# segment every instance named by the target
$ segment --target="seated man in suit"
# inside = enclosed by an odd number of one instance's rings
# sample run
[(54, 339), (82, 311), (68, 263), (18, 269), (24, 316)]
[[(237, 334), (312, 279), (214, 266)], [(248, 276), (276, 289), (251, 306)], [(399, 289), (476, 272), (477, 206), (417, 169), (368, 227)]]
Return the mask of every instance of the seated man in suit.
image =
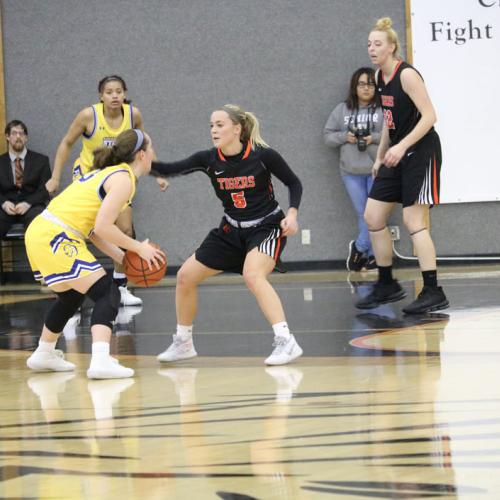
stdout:
[(39, 214), (44, 210), (49, 201), (49, 195), (45, 187), (46, 183), (51, 176), (49, 157), (27, 149), (28, 135), (27, 127), (22, 121), (13, 120), (5, 127), (5, 134), (8, 147), (8, 152), (0, 156), (0, 240), (4, 237), (14, 223), (21, 223), (26, 227)]

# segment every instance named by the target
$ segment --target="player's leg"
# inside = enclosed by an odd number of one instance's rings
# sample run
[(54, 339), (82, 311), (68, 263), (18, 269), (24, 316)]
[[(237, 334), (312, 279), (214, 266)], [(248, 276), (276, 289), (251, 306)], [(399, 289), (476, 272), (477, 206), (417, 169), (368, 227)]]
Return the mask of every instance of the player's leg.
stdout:
[[(271, 244), (272, 257), (262, 246), (254, 247), (246, 256), (243, 269), (243, 276), (246, 285), (255, 297), (261, 310), (273, 329), (274, 335), (274, 349), (272, 353), (264, 362), (269, 365), (280, 365), (289, 363), (298, 357), (303, 353), (295, 338), (290, 332), (283, 308), (281, 300), (273, 287), (268, 281), (268, 277), (275, 267), (276, 252), (281, 252), (276, 247), (273, 251)], [(276, 232), (277, 237), (280, 232)], [(268, 238), (267, 243), (271, 242)]]
[[(132, 293), (127, 286), (127, 279), (124, 273), (124, 268), (122, 264), (114, 263), (114, 268), (113, 279), (120, 291), (120, 304), (126, 306), (137, 306), (142, 304), (142, 299), (132, 294)], [(116, 222), (116, 224), (124, 233), (133, 238), (135, 237), (133, 226), (132, 211), (132, 206), (127, 206), (120, 214)]]
[(414, 302), (403, 308), (403, 311), (408, 314), (418, 314), (441, 309), (448, 307), (448, 301), (442, 289), (437, 283), (437, 277), (436, 254), (434, 245), (428, 228), (429, 212), (429, 206), (416, 204), (403, 209), (403, 220), (411, 236), (412, 240), (418, 260), (423, 279), (423, 287), (422, 291)]
[(198, 354), (195, 351), (192, 338), (193, 324), (197, 311), (198, 299), (198, 285), (208, 278), (222, 272), (208, 267), (197, 260), (194, 254), (181, 266), (177, 274), (176, 295), (176, 306), (177, 326), (176, 333), (173, 337), (173, 343), (163, 352), (157, 356), (158, 361), (167, 362), (194, 357)]
[(369, 231), (378, 270), (378, 280), (372, 292), (356, 303), (356, 307), (363, 309), (372, 309), (383, 303), (392, 302), (402, 299), (406, 295), (397, 281), (393, 279), (392, 270), (392, 242), (389, 231), (387, 227), (387, 220), (396, 203), (392, 202), (381, 201), (370, 197), (367, 202), (365, 214), (365, 218)]

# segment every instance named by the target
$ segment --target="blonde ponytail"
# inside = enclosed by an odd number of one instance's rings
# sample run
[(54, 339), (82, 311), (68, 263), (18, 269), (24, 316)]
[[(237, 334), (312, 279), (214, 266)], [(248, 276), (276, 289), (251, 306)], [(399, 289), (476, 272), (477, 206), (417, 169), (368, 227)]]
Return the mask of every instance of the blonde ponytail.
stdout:
[(231, 104), (226, 104), (220, 109), (227, 113), (234, 124), (241, 124), (241, 134), (240, 138), (241, 142), (246, 143), (250, 141), (252, 149), (255, 149), (255, 146), (266, 147), (270, 147), (263, 139), (260, 134), (260, 127), (258, 119), (253, 113), (246, 111), (239, 106)]

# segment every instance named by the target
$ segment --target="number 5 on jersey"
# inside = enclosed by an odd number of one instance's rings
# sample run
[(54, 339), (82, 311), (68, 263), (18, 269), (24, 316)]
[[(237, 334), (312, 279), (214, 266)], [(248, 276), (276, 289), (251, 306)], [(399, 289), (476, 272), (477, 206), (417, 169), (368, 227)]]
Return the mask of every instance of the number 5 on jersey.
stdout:
[(244, 208), (248, 205), (247, 204), (244, 191), (230, 193), (233, 201), (234, 206), (239, 209)]

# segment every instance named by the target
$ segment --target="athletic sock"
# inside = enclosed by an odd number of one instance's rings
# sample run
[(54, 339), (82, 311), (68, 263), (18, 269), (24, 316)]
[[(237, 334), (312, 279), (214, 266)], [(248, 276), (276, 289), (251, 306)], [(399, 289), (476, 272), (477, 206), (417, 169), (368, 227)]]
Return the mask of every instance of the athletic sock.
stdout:
[(176, 335), (178, 335), (182, 341), (186, 341), (192, 338), (193, 325), (188, 326), (177, 324)]
[(379, 271), (378, 283), (383, 284), (389, 284), (393, 282), (392, 269), (392, 265), (390, 266), (377, 266)]
[(437, 287), (437, 270), (429, 270), (427, 271), (422, 271), (423, 282), (424, 286), (435, 287)]
[(280, 322), (272, 325), (273, 331), (274, 331), (274, 335), (277, 336), (283, 337), (287, 339), (291, 336), (288, 325), (286, 321), (282, 322)]
[(126, 286), (128, 281), (126, 275), (123, 273), (119, 273), (121, 272), (114, 271), (113, 274), (113, 281), (116, 285), (120, 287), (122, 286)]
[(95, 361), (95, 360), (99, 361), (104, 360), (110, 356), (110, 344), (102, 341), (92, 342), (92, 357), (91, 361)]
[(38, 346), (36, 350), (38, 352), (54, 352), (57, 341), (53, 342), (47, 342), (40, 340)]

